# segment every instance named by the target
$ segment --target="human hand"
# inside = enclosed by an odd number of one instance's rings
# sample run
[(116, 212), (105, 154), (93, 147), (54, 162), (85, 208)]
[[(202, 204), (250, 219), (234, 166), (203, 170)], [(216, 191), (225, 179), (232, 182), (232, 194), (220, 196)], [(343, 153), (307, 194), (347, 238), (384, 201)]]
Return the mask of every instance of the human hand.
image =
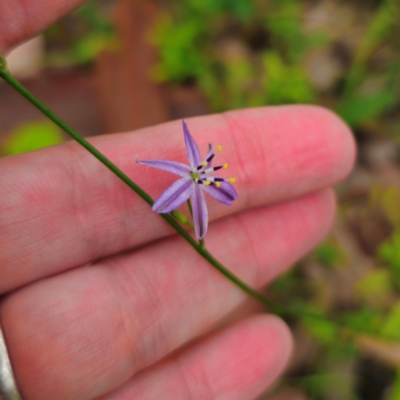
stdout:
[[(86, 151), (73, 142), (60, 146), (0, 160), (0, 291), (4, 295), (0, 310), (0, 320), (14, 372), (24, 399), (47, 399), (254, 399), (280, 374), (290, 354), (291, 340), (287, 328), (278, 318), (264, 314), (247, 316), (235, 321), (235, 313), (246, 300), (246, 296), (210, 266), (177, 236), (156, 213)], [(223, 145), (224, 151), (220, 157), (229, 163), (239, 197), (230, 208), (208, 199), (211, 224), (206, 239), (209, 250), (236, 274), (254, 287), (262, 287), (317, 244), (329, 229), (334, 213), (334, 198), (329, 186), (343, 178), (350, 170), (354, 157), (354, 143), (346, 126), (331, 113), (320, 108), (305, 106), (287, 106), (245, 110), (187, 120), (202, 153), (210, 142)], [(94, 138), (90, 141), (155, 198), (176, 178), (170, 174), (136, 165), (135, 157), (186, 161), (180, 125), (178, 121), (134, 132)], [(53, 1), (44, 21), (37, 24), (41, 27), (65, 11), (66, 1)], [(10, 8), (9, 3), (0, 1), (0, 10)], [(10, 38), (3, 49), (14, 41)]]

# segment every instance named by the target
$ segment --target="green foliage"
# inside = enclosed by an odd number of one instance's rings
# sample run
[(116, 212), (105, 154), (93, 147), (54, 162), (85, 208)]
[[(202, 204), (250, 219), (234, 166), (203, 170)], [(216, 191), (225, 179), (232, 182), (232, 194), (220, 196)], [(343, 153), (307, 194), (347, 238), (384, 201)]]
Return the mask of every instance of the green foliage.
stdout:
[(108, 16), (99, 3), (93, 0), (89, 0), (72, 14), (51, 27), (45, 33), (45, 35), (49, 50), (46, 54), (46, 61), (48, 65), (55, 66), (60, 66), (86, 64), (94, 61), (99, 54), (105, 50), (115, 50), (119, 48), (119, 42), (113, 26)]
[[(217, 111), (248, 106), (271, 104), (310, 102), (315, 101), (315, 93), (307, 78), (302, 62), (306, 50), (319, 45), (313, 34), (306, 35), (300, 30), (301, 10), (297, 1), (289, 0), (284, 2), (246, 1), (235, 1), (222, 0), (216, 1), (180, 0), (171, 7), (172, 11), (161, 16), (150, 34), (150, 40), (158, 48), (159, 61), (154, 67), (153, 76), (157, 81), (170, 82), (178, 82), (195, 81), (206, 95), (212, 108)], [(260, 38), (271, 35), (271, 42), (277, 44), (276, 49), (264, 44), (259, 48), (249, 49), (249, 40)], [(275, 10), (284, 14), (290, 13), (289, 17), (269, 18), (268, 13)], [(234, 34), (227, 27), (231, 25), (235, 27)], [(205, 20), (213, 21), (212, 25), (204, 24)]]
[(263, 84), (265, 91), (265, 96), (267, 104), (300, 103), (312, 103), (314, 100), (314, 93), (300, 64), (289, 65), (285, 64), (277, 51), (268, 51), (263, 54), (263, 61), (265, 69), (265, 73), (263, 77)]
[(343, 312), (341, 316), (344, 324), (350, 329), (375, 335), (378, 335), (385, 317), (384, 317), (379, 309), (367, 308), (368, 306), (363, 304), (361, 308), (355, 311)]
[(385, 112), (395, 105), (398, 100), (391, 91), (385, 90), (367, 96), (357, 95), (353, 97), (346, 97), (338, 104), (336, 111), (350, 126), (355, 127), (366, 121), (370, 121), (376, 119)]
[(163, 61), (154, 67), (153, 76), (157, 81), (173, 81), (180, 82), (196, 76), (200, 73), (201, 69), (205, 67), (204, 62), (197, 49), (199, 39), (205, 32), (204, 24), (196, 20), (176, 25), (171, 16), (167, 14), (162, 14), (150, 35), (150, 39), (153, 44), (159, 47), (160, 57)]
[(400, 340), (400, 301), (398, 301), (391, 309), (389, 314), (385, 320), (381, 329), (381, 335), (389, 339)]
[(328, 267), (332, 267), (344, 261), (345, 257), (343, 253), (343, 250), (339, 247), (337, 243), (330, 239), (323, 242), (313, 251), (313, 255), (316, 261)]
[(385, 216), (392, 225), (394, 227), (400, 228), (400, 187), (394, 186), (373, 185), (370, 190), (369, 197), (370, 195), (369, 202), (370, 206), (380, 210), (384, 213)]
[(389, 304), (392, 291), (392, 278), (390, 272), (386, 269), (376, 269), (369, 272), (358, 281), (355, 287), (356, 296), (365, 304), (372, 307), (383, 307)]
[(400, 228), (399, 230), (394, 231), (390, 238), (381, 243), (378, 249), (378, 255), (382, 261), (388, 265), (392, 272), (396, 280), (396, 284), (400, 286)]
[(270, 2), (271, 4), (271, 15), (265, 22), (268, 29), (272, 34), (272, 42), (273, 48), (282, 50), (287, 58), (293, 62), (300, 61), (305, 52), (308, 48), (313, 35), (304, 35), (301, 26), (302, 5), (299, 1), (287, 0), (274, 0)]
[(360, 400), (351, 392), (352, 388), (348, 381), (351, 380), (351, 376), (343, 372), (337, 372), (335, 373), (324, 373), (314, 374), (303, 378), (300, 385), (307, 393), (310, 397), (310, 399), (325, 399), (334, 398), (350, 400)]
[(398, 21), (399, 11), (400, 4), (398, 0), (383, 0), (375, 17), (363, 36), (361, 43), (359, 45), (355, 54), (352, 66), (348, 74), (346, 83), (348, 91), (354, 91), (358, 85), (362, 82), (366, 72), (367, 67), (367, 63), (369, 59), (390, 33)]
[[(154, 80), (165, 82), (195, 82), (208, 98), (211, 108), (216, 111), (269, 104), (304, 103), (319, 103), (325, 95), (311, 83), (304, 64), (311, 49), (332, 46), (335, 40), (323, 31), (305, 31), (303, 26), (304, 2), (297, 0), (257, 0), (253, 1), (207, 0), (179, 0), (171, 3), (168, 9), (155, 25), (150, 35), (151, 41), (158, 49), (159, 59), (153, 70)], [(352, 64), (339, 79), (344, 83), (342, 92), (329, 104), (354, 128), (380, 118), (400, 102), (400, 80), (399, 57), (390, 64), (384, 64), (377, 67), (370, 67), (371, 59), (397, 26), (400, 4), (397, 0), (383, 0), (355, 52)], [(380, 88), (365, 92), (364, 87), (371, 75), (371, 71), (376, 75), (384, 78)], [(260, 42), (256, 47), (251, 43)], [(205, 25), (204, 21), (213, 21)]]
[[(320, 320), (313, 318), (303, 317), (302, 321), (307, 330), (314, 338), (319, 344), (329, 345), (333, 343), (337, 340), (338, 328), (336, 324), (327, 320), (322, 319)], [(315, 313), (317, 311), (311, 310)]]
[(32, 151), (42, 148), (58, 144), (63, 142), (63, 137), (58, 127), (51, 122), (46, 120), (39, 121), (23, 123), (16, 127), (6, 139), (0, 149), (1, 154), (6, 155), (10, 155)]
[(399, 400), (400, 398), (400, 367), (397, 371), (396, 377), (394, 382), (391, 388), (389, 395), (388, 395), (386, 400)]

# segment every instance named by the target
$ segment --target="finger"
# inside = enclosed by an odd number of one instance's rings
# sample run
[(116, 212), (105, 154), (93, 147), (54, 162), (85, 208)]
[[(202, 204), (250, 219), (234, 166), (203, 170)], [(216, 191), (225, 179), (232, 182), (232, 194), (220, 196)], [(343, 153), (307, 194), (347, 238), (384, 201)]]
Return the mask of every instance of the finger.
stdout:
[(287, 327), (278, 318), (265, 315), (259, 315), (248, 319), (216, 333), (172, 356), (166, 360), (134, 377), (115, 391), (106, 395), (97, 400), (116, 400), (125, 399), (156, 400), (160, 399), (171, 400), (187, 399), (200, 400), (208, 399), (233, 400), (255, 399), (259, 395), (278, 377), (286, 363), (290, 354), (292, 345), (291, 337)]
[[(171, 237), (151, 246), (34, 283), (7, 296), (0, 310), (1, 322), (18, 382), (27, 398), (87, 399), (95, 397), (116, 388), (136, 372), (151, 365), (194, 338), (207, 332), (221, 319), (244, 302), (248, 297), (207, 263), (178, 237)], [(259, 287), (277, 275), (314, 246), (327, 231), (333, 217), (334, 203), (331, 191), (326, 191), (284, 203), (248, 211), (212, 224), (206, 243), (211, 251), (232, 271), (254, 287)]]
[[(141, 199), (87, 152), (74, 143), (34, 153), (0, 160), (0, 185), (3, 189), (0, 196), (0, 293), (37, 279), (131, 248), (172, 233), (172, 229)], [(224, 143), (223, 161), (231, 161), (231, 174), (239, 179), (236, 185), (239, 197), (230, 208), (211, 199), (208, 202), (211, 220), (245, 209), (291, 198), (326, 187), (343, 178), (350, 170), (354, 157), (354, 143), (347, 127), (333, 114), (320, 108), (305, 106), (285, 106), (281, 107), (251, 109), (189, 120), (188, 124), (201, 149), (206, 149), (209, 142)], [(112, 135), (95, 139), (93, 143), (140, 185), (156, 198), (176, 179), (171, 174), (136, 164), (135, 159), (139, 153), (143, 158), (170, 159), (181, 162), (186, 160), (180, 121), (176, 121), (132, 134)]]
[(84, 2), (84, 0), (44, 0), (20, 1), (0, 0), (0, 52), (4, 52), (19, 43), (39, 33), (63, 16)]

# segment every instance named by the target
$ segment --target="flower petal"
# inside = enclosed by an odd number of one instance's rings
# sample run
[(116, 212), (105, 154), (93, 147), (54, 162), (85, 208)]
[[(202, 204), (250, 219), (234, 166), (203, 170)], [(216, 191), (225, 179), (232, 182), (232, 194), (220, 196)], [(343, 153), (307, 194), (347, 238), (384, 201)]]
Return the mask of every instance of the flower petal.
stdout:
[(193, 193), (191, 199), (192, 202), (193, 220), (196, 235), (198, 239), (202, 239), (205, 235), (207, 230), (208, 224), (208, 212), (204, 194), (199, 185), (195, 184)]
[(164, 160), (136, 160), (138, 163), (147, 165), (156, 168), (170, 172), (180, 176), (185, 177), (189, 176), (191, 172), (191, 168), (188, 166), (184, 164), (172, 161)]
[(181, 178), (173, 183), (172, 185), (167, 188), (155, 202), (152, 207), (153, 210), (159, 213), (167, 213), (172, 211), (177, 208), (181, 205), (193, 194), (195, 183), (191, 178)]
[(190, 133), (187, 125), (185, 121), (183, 120), (182, 122), (184, 134), (185, 144), (188, 157), (192, 169), (195, 169), (201, 162), (200, 158), (200, 154), (196, 143)]
[(217, 187), (213, 185), (208, 186), (202, 185), (203, 189), (211, 196), (218, 201), (222, 203), (227, 205), (231, 205), (234, 200), (238, 198), (238, 195), (234, 187), (228, 182), (220, 182), (220, 186), (218, 189)]

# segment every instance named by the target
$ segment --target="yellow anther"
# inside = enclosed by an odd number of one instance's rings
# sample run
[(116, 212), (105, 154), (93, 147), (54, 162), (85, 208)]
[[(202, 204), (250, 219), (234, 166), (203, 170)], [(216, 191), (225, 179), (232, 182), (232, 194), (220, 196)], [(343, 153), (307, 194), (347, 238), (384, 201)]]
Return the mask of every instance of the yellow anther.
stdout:
[(223, 166), (223, 169), (227, 169), (228, 168), (228, 164), (226, 162)]
[(236, 178), (229, 178), (229, 180), (231, 183), (235, 183), (236, 182)]
[(219, 188), (221, 184), (219, 183), (221, 182), (215, 182), (216, 187)]
[(222, 151), (222, 146), (218, 145), (217, 147), (217, 151), (220, 152)]
[(208, 166), (207, 165), (207, 161), (206, 163), (205, 161), (200, 164), (204, 167)]
[(205, 187), (206, 186), (208, 186), (212, 183), (209, 181), (208, 181), (204, 182)]

